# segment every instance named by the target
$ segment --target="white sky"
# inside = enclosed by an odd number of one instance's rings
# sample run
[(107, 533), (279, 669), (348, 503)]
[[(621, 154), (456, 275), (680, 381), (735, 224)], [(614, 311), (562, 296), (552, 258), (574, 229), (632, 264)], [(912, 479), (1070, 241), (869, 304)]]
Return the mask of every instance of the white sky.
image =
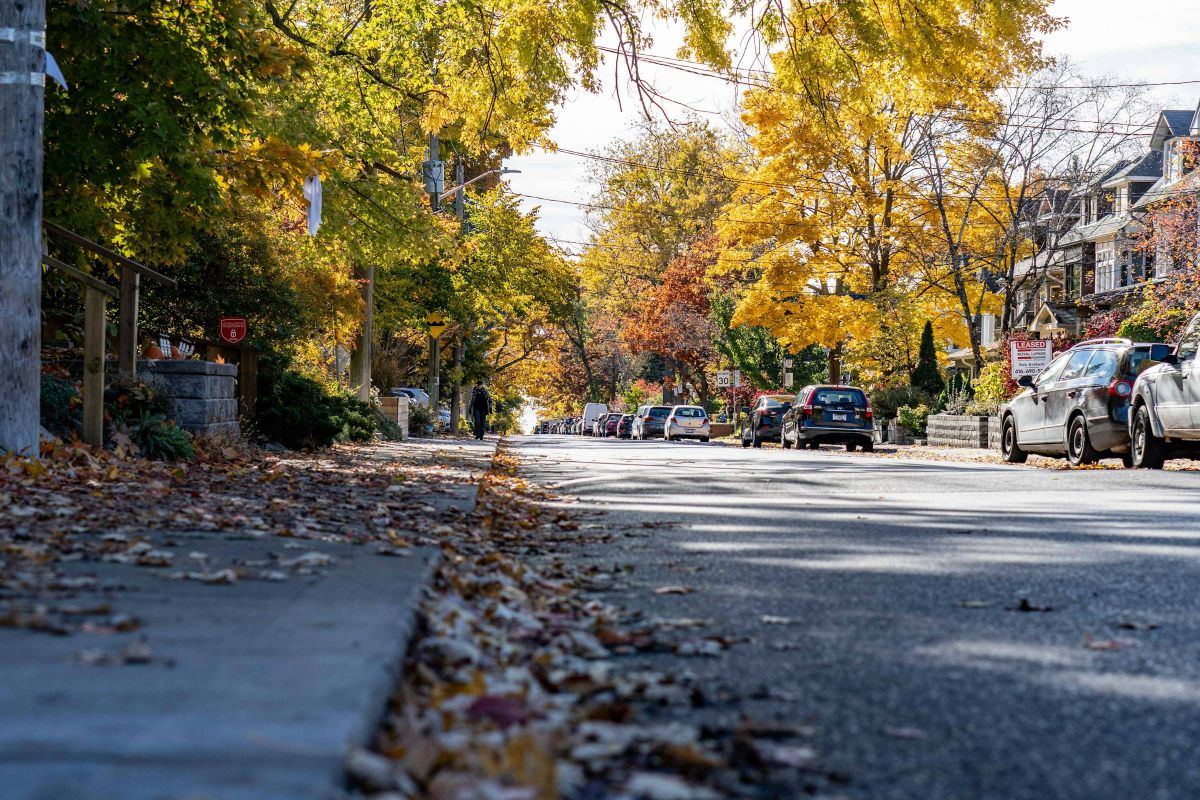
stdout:
[[(1055, 0), (1051, 12), (1071, 20), (1067, 28), (1051, 36), (1046, 47), (1051, 54), (1068, 56), (1087, 73), (1098, 76), (1114, 76), (1122, 80), (1150, 82), (1200, 80), (1200, 8), (1194, 0)], [(578, 91), (561, 110), (550, 137), (559, 147), (581, 151), (596, 150), (627, 134), (642, 112), (636, 98), (622, 87), (623, 109), (613, 92), (612, 57), (603, 72), (604, 91), (600, 96)], [(586, 181), (586, 159), (536, 150), (533, 154), (510, 159), (506, 165), (523, 172), (509, 176), (511, 189), (517, 193), (580, 201), (588, 199), (592, 191)], [(663, 93), (694, 108), (715, 112), (718, 116), (704, 115), (717, 122), (736, 106), (736, 87), (714, 79), (690, 75), (676, 70), (642, 64), (643, 74)], [(525, 208), (541, 207), (539, 228), (546, 236), (581, 242), (587, 239), (582, 209), (577, 206), (524, 199)], [(1200, 83), (1193, 86), (1158, 87), (1153, 90), (1155, 98), (1165, 107), (1194, 109), (1200, 96)], [(674, 56), (679, 39), (678, 32), (660, 25), (653, 29), (656, 41), (650, 52), (656, 55)], [(683, 116), (681, 108), (671, 113)]]

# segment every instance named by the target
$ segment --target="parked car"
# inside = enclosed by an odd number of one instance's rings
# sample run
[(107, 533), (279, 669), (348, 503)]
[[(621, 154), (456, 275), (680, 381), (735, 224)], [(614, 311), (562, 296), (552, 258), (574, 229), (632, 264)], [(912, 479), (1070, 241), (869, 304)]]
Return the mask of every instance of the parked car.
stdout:
[(781, 440), (783, 415), (791, 408), (793, 398), (789, 395), (763, 395), (756, 400), (753, 406), (743, 409), (746, 419), (741, 432), (742, 447), (760, 447), (765, 440)]
[(1167, 459), (1183, 457), (1200, 458), (1200, 364), (1197, 360), (1197, 352), (1200, 347), (1200, 313), (1190, 321), (1177, 345), (1151, 344), (1147, 358), (1132, 390), (1129, 430), (1131, 441), (1130, 463), (1139, 468), (1161, 469)]
[(1022, 389), (1001, 411), (1001, 448), (1004, 459), (1010, 463), (1023, 463), (1029, 454), (1065, 457), (1072, 466), (1093, 463), (1105, 457), (1119, 457), (1127, 466), (1132, 462), (1129, 412), (1134, 383), (1139, 371), (1150, 357), (1151, 345), (1134, 343), (1126, 339), (1106, 338), (1085, 341), (1059, 355), (1038, 376), (1024, 376), (1018, 382)]
[(873, 414), (866, 393), (858, 387), (842, 385), (814, 385), (804, 387), (792, 401), (791, 406), (783, 416), (780, 435), (782, 446), (786, 449), (794, 446), (798, 449), (805, 447), (816, 449), (823, 444), (843, 444), (850, 453), (860, 446), (868, 453), (874, 449), (874, 435)]
[(663, 435), (665, 422), (671, 411), (671, 407), (662, 405), (645, 405), (636, 410), (634, 421), (633, 438), (644, 440)]
[(634, 414), (626, 414), (619, 416), (616, 433), (617, 438), (624, 439), (633, 439), (633, 434)]
[(394, 387), (389, 390), (389, 395), (395, 397), (408, 397), (414, 404), (428, 406), (429, 404), (429, 395), (422, 389), (415, 387)]
[(684, 438), (694, 438), (707, 443), (710, 438), (710, 423), (704, 408), (697, 406), (689, 406), (679, 405), (673, 407), (664, 422), (664, 439), (669, 442)]
[(611, 412), (604, 417), (603, 437), (610, 437), (617, 436), (619, 423), (623, 415), (618, 412)]
[(585, 405), (582, 417), (582, 431), (583, 435), (596, 435), (596, 428), (595, 424), (599, 417), (609, 411), (605, 403), (589, 403)]

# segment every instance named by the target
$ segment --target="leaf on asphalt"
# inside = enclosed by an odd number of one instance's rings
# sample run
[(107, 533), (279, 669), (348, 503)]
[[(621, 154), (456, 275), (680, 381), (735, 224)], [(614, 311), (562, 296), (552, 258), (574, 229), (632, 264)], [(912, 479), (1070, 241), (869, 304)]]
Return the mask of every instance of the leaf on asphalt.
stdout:
[(907, 726), (886, 726), (881, 729), (884, 734), (895, 738), (911, 740), (923, 740), (927, 737), (925, 732), (919, 728)]
[[(96, 666), (122, 665), (126, 664), (135, 665), (143, 665), (153, 663), (156, 659), (150, 647), (143, 638), (115, 650), (87, 649), (79, 651), (75, 656), (75, 660), (87, 665)], [(164, 664), (171, 665), (170, 660)]]
[(693, 593), (695, 591), (693, 587), (682, 585), (667, 585), (655, 588), (654, 593), (658, 595), (684, 595)]
[(1007, 607), (1006, 610), (1029, 613), (1036, 612), (1048, 612), (1053, 611), (1053, 607), (1049, 606), (1041, 606), (1033, 604), (1027, 597), (1021, 597), (1017, 605), (1011, 607)]
[(1137, 646), (1137, 641), (1127, 638), (1095, 639), (1090, 636), (1085, 635), (1084, 642), (1084, 648), (1097, 651), (1113, 651)]
[(961, 608), (976, 609), (991, 607), (993, 604), (989, 601), (973, 599), (968, 599), (960, 601), (959, 605)]
[(799, 621), (793, 618), (782, 616), (763, 615), (759, 618), (761, 623), (767, 625), (788, 625), (795, 624)]
[(1117, 627), (1125, 630), (1142, 631), (1157, 630), (1160, 626), (1158, 623), (1137, 621), (1121, 621), (1117, 623)]

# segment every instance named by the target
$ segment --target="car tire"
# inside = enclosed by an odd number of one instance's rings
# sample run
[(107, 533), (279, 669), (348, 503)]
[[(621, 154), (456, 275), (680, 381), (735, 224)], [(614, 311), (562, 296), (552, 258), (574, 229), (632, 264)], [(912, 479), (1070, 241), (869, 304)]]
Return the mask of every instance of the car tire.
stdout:
[(845, 445), (846, 452), (855, 452), (857, 448), (857, 444), (853, 442), (850, 442)]
[(787, 438), (785, 433), (781, 433), (781, 437), (780, 442), (782, 448), (786, 450), (791, 448), (791, 444)]
[(1027, 461), (1028, 455), (1020, 447), (1017, 438), (1017, 432), (1013, 418), (1011, 415), (1004, 417), (1002, 426), (1001, 445), (1003, 460), (1008, 463), (1021, 464)]
[(1154, 434), (1148, 409), (1145, 405), (1140, 405), (1137, 410), (1132, 434), (1131, 449), (1133, 466), (1137, 468), (1156, 469), (1162, 469), (1166, 459), (1166, 446), (1164, 440)]
[(870, 453), (874, 451), (874, 441), (868, 441), (863, 443), (862, 448), (865, 453)]
[(710, 437), (700, 437), (700, 441), (703, 443), (707, 443), (710, 441)]
[(1067, 458), (1071, 466), (1076, 467), (1095, 463), (1098, 459), (1098, 454), (1091, 444), (1087, 429), (1086, 421), (1080, 413), (1072, 418), (1067, 431)]
[(751, 442), (743, 435), (741, 439), (742, 446), (745, 448), (749, 448), (751, 446)]
[(1124, 467), (1128, 469), (1133, 467), (1133, 457), (1131, 451), (1126, 453), (1120, 454), (1120, 458)]

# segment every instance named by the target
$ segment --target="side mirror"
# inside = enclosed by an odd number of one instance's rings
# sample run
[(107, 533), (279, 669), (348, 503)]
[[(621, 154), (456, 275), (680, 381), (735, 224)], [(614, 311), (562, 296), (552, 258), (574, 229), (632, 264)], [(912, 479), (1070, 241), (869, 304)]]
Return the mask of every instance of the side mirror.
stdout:
[(1149, 360), (1162, 363), (1171, 364), (1178, 363), (1178, 359), (1173, 346), (1161, 343), (1156, 343), (1151, 345), (1149, 355)]
[(1017, 381), (1018, 385), (1025, 388), (1033, 388), (1035, 384), (1033, 376), (1026, 375), (1020, 377)]

